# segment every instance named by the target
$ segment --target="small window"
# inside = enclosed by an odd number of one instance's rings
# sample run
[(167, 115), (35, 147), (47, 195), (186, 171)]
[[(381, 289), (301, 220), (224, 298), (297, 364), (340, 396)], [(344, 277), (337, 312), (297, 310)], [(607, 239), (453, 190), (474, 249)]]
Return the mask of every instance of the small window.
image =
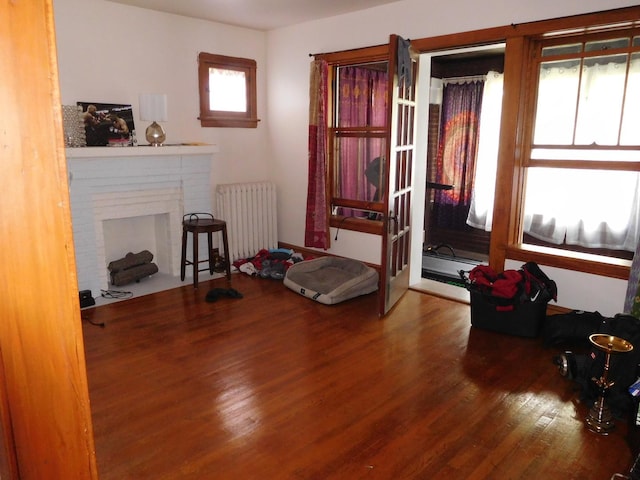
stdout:
[(256, 103), (256, 64), (255, 60), (204, 53), (200, 53), (198, 59), (199, 92), (200, 98), (200, 119), (202, 127), (229, 127), (256, 128), (258, 121)]

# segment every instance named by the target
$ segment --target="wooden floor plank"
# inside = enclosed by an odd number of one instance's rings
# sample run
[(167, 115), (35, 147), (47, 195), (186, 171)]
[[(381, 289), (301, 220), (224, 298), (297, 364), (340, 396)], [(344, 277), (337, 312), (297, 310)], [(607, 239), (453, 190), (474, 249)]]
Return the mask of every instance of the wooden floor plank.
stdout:
[[(100, 479), (362, 479), (608, 479), (613, 473), (626, 471), (632, 462), (623, 421), (610, 436), (598, 436), (584, 429), (587, 406), (580, 403), (571, 383), (559, 375), (551, 360), (556, 351), (543, 347), (541, 340), (513, 337), (470, 328), (469, 305), (410, 291), (384, 320), (377, 317), (375, 293), (332, 306), (320, 305), (292, 292), (277, 281), (234, 275), (231, 285), (244, 296), (207, 303), (204, 297), (209, 288), (228, 286), (223, 279), (202, 282), (198, 291), (188, 286), (83, 311), (86, 355)], [(90, 324), (104, 322), (104, 329)]]

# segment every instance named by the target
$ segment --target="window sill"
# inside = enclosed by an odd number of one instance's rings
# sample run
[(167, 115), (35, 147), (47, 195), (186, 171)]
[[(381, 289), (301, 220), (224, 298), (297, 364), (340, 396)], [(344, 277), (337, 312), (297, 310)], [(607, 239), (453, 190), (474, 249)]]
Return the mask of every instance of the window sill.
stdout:
[(244, 118), (224, 117), (212, 118), (200, 117), (201, 127), (217, 127), (221, 128), (225, 127), (232, 128), (257, 128), (258, 122), (261, 120), (254, 118)]
[(506, 254), (506, 258), (510, 260), (517, 260), (525, 262), (529, 261), (533, 261), (539, 264), (586, 273), (627, 280), (630, 274), (631, 261), (627, 260), (569, 251), (561, 250), (545, 247), (530, 245), (512, 245), (505, 248)]
[(383, 229), (383, 221), (356, 218), (352, 217), (338, 216), (331, 216), (330, 221), (330, 226), (338, 229), (349, 230), (378, 235), (382, 235)]

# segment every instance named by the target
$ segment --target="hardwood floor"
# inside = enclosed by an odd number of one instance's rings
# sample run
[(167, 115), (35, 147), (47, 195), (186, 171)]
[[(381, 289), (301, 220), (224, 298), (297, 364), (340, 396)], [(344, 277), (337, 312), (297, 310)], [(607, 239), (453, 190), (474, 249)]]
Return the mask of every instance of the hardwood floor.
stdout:
[(588, 407), (579, 403), (570, 382), (559, 375), (551, 360), (556, 350), (543, 348), (541, 339), (522, 339), (470, 328), (469, 306), (410, 290), (386, 319), (377, 318), (375, 293), (333, 306), (321, 305), (292, 292), (277, 281), (233, 275), (232, 286), (244, 295), (243, 299), (223, 298), (211, 304), (203, 299), (209, 288), (227, 286), (223, 279), (201, 283), (199, 291), (188, 286), (82, 311), (84, 320), (106, 323), (104, 329), (84, 321), (85, 345), (98, 464), (101, 480), (144, 479), (384, 479), (609, 479), (614, 472), (627, 472), (633, 458), (626, 442), (626, 425), (620, 421), (610, 436), (599, 436), (586, 430), (583, 423)]

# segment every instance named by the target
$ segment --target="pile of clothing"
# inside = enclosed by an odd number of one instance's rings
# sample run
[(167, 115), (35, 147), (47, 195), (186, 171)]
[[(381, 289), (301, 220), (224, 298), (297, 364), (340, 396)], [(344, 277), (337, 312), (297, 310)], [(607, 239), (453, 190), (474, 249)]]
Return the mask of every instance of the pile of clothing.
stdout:
[(302, 254), (297, 253), (290, 249), (280, 248), (274, 249), (261, 249), (255, 256), (251, 258), (237, 260), (233, 262), (233, 266), (241, 272), (251, 276), (259, 276), (262, 278), (269, 278), (279, 280), (283, 279), (288, 268), (294, 264), (304, 260)]
[(515, 305), (530, 302), (547, 303), (552, 299), (557, 301), (557, 284), (545, 274), (535, 262), (527, 262), (518, 270), (507, 270), (501, 273), (496, 273), (491, 267), (484, 265), (479, 265), (470, 271), (468, 279), (464, 278), (464, 272), (459, 272), (466, 282), (467, 289), (477, 292), (497, 300), (498, 310), (513, 310)]

